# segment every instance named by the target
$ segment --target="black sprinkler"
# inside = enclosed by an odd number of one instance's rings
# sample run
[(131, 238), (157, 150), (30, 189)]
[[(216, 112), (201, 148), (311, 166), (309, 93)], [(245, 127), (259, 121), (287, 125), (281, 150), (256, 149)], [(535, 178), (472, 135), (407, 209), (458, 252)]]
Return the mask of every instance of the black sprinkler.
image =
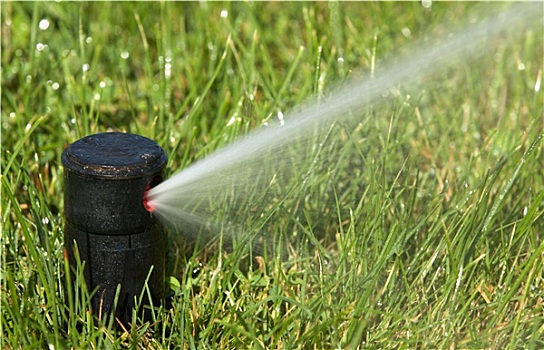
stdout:
[[(92, 310), (95, 315), (110, 315), (114, 312), (119, 321), (126, 325), (131, 321), (135, 300), (139, 300), (146, 281), (151, 293), (151, 301), (144, 290), (143, 304), (158, 306), (164, 300), (165, 287), (166, 233), (151, 213), (152, 209), (144, 203), (146, 190), (160, 182), (167, 159), (166, 152), (157, 144), (148, 138), (131, 134), (112, 132), (87, 136), (68, 146), (61, 156), (64, 167), (65, 246), (68, 252), (72, 271), (76, 265), (76, 243), (80, 258), (84, 265), (84, 275), (89, 291), (96, 291), (92, 299)], [(118, 285), (120, 289), (115, 310), (114, 303)]]

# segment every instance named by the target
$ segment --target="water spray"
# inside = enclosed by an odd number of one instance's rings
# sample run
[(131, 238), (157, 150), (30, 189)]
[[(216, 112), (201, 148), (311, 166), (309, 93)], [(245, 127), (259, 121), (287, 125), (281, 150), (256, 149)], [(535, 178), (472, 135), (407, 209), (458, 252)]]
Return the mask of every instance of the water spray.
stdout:
[[(246, 205), (251, 194), (267, 188), (271, 182), (289, 181), (292, 175), (291, 169), (312, 169), (303, 162), (316, 156), (298, 145), (314, 141), (314, 131), (325, 131), (338, 122), (348, 124), (347, 128), (356, 129), (362, 110), (370, 105), (377, 109), (390, 102), (385, 96), (393, 96), (389, 92), (397, 89), (399, 85), (413, 84), (446, 68), (454, 67), (456, 63), (470, 61), (487, 54), (493, 38), (505, 34), (514, 35), (522, 32), (522, 28), (533, 21), (541, 21), (542, 10), (531, 3), (511, 7), (507, 10), (470, 25), (457, 32), (452, 32), (428, 42), (419, 42), (412, 50), (395, 60), (383, 64), (384, 68), (377, 71), (372, 79), (362, 76), (356, 77), (330, 95), (282, 116), (281, 122), (259, 129), (184, 169), (180, 172), (149, 191), (148, 198), (156, 214), (172, 225), (185, 232), (209, 225), (218, 212), (217, 204), (221, 199), (226, 203), (236, 203), (241, 206)], [(228, 212), (216, 221), (216, 228), (223, 230), (227, 223), (223, 218), (230, 216)]]
[[(126, 326), (132, 318), (132, 309), (143, 294), (143, 304), (159, 306), (164, 296), (166, 245), (166, 234), (152, 213), (154, 208), (147, 200), (147, 191), (162, 181), (162, 173), (168, 159), (164, 150), (153, 141), (141, 136), (123, 133), (101, 133), (82, 138), (68, 146), (61, 157), (64, 167), (65, 243), (73, 270), (77, 267), (76, 248), (84, 268), (83, 273), (89, 290), (97, 292), (92, 297), (92, 313), (106, 315), (114, 313), (117, 319)], [(141, 293), (147, 281), (152, 300), (147, 299), (147, 292)]]

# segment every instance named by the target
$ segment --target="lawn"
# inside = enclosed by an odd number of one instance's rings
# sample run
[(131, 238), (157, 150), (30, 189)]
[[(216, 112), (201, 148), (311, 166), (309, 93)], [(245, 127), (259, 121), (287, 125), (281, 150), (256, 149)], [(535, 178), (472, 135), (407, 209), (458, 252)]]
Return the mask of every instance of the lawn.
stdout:
[[(197, 2), (106, 2), (102, 3), (2, 2), (1, 191), (1, 348), (100, 348), (213, 348), (544, 348), (544, 186), (543, 7), (534, 4), (524, 20), (496, 29), (502, 22), (495, 19), (483, 35), (466, 36), (466, 44), (454, 51), (438, 50), (431, 56), (421, 56), (499, 12), (525, 13), (509, 4), (404, 2), (330, 2)], [(294, 125), (300, 116), (312, 116), (311, 107), (331, 98), (347, 102), (351, 81), (376, 83), (383, 91), (330, 114), (322, 122), (300, 127), (258, 157), (225, 170), (234, 182), (221, 182), (222, 173), (194, 182), (203, 192), (185, 203), (202, 219), (197, 226), (169, 217), (168, 283), (171, 289), (171, 307), (156, 306), (152, 321), (140, 319), (135, 311), (132, 327), (123, 331), (114, 320), (90, 313), (89, 292), (78, 274), (73, 282), (63, 252), (63, 148), (87, 134), (121, 130), (154, 139), (168, 153), (167, 178), (198, 163), (211, 168), (210, 156), (260, 130), (283, 130), (277, 124)], [(212, 204), (206, 199), (212, 190), (225, 196)], [(383, 86), (378, 82), (389, 75), (395, 86)]]

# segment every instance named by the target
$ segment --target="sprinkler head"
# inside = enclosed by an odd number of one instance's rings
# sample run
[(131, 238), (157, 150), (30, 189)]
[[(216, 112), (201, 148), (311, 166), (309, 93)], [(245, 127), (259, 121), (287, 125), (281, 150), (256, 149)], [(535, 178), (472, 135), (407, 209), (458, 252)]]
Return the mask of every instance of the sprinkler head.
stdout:
[[(167, 158), (164, 150), (153, 141), (138, 135), (114, 132), (96, 134), (85, 137), (68, 146), (61, 156), (64, 167), (65, 244), (72, 268), (76, 266), (76, 244), (81, 261), (85, 263), (83, 272), (89, 291), (96, 291), (92, 299), (93, 313), (97, 315), (114, 313), (120, 322), (127, 326), (131, 319), (135, 301), (144, 295), (143, 304), (159, 305), (164, 299), (166, 246), (166, 234), (152, 213), (154, 207), (147, 201), (146, 190), (160, 183)], [(152, 298), (147, 298), (147, 292), (142, 293), (146, 281)], [(118, 285), (121, 289), (114, 309)]]

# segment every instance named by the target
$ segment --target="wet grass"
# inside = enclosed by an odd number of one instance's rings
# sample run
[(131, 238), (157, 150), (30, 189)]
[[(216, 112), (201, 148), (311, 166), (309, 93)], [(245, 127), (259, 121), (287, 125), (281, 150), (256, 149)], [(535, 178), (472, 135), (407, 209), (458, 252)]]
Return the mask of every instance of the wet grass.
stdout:
[(458, 63), (416, 84), (401, 85), (384, 108), (366, 108), (358, 124), (339, 124), (317, 152), (317, 165), (305, 183), (283, 198), (280, 190), (256, 207), (239, 209), (233, 216), (247, 232), (266, 232), (263, 245), (272, 248), (258, 251), (243, 242), (223, 251), (220, 234), (211, 246), (186, 246), (182, 237), (172, 235), (170, 281), (174, 294), (172, 310), (158, 310), (154, 324), (137, 320), (130, 332), (119, 331), (112, 320), (95, 318), (88, 312), (88, 294), (77, 273), (73, 292), (62, 250), (62, 182), (61, 151), (70, 143), (89, 133), (116, 130), (136, 133), (155, 139), (169, 154), (168, 172), (174, 173), (307, 100), (323, 96), (357, 72), (371, 75), (412, 42), (446, 34), (453, 18), (456, 27), (486, 15), (490, 9), (468, 3), (434, 4), (427, 10), (418, 3), (82, 3), (32, 3), (10, 2), (2, 4), (2, 171), (1, 348), (352, 348), (363, 347), (386, 348), (539, 348), (544, 346), (544, 219), (542, 52), (542, 23), (520, 29), (518, 36), (491, 37), (483, 59)]

